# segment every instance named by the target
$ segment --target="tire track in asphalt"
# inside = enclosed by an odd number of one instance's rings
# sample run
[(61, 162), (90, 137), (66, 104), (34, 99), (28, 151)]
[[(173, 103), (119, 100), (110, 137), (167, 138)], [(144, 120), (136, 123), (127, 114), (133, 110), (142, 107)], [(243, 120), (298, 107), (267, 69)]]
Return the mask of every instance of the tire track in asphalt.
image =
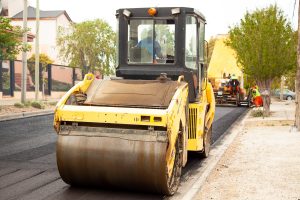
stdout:
[(1, 177), (0, 182), (0, 189), (2, 189), (9, 186), (14, 184), (32, 177), (37, 175), (41, 173), (41, 171), (37, 170), (18, 170), (13, 173), (10, 173)]
[(39, 158), (55, 152), (55, 146), (56, 142), (52, 142), (45, 145), (38, 147), (29, 149), (18, 153), (12, 154), (5, 156), (0, 157), (0, 160), (5, 161), (27, 161)]
[(56, 180), (60, 179), (60, 177), (58, 173), (48, 172), (37, 173), (36, 175), (22, 181), (16, 183), (16, 184), (0, 189), (1, 199), (13, 199), (19, 197), (21, 198), (23, 195), (29, 193), (50, 183)]

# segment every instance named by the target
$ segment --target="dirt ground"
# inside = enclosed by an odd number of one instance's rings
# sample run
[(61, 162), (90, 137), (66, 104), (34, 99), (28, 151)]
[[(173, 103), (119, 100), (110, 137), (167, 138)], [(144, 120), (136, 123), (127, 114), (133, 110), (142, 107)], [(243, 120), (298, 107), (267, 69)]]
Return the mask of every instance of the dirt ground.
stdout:
[(253, 127), (247, 129), (236, 138), (217, 165), (197, 195), (197, 200), (209, 200), (213, 199), (224, 200), (238, 200), (253, 199), (272, 200), (276, 199), (281, 200), (291, 199), (296, 200), (300, 200), (300, 164), (299, 151), (300, 133), (291, 132), (289, 126)]
[(45, 110), (53, 109), (54, 111), (55, 106), (53, 105), (49, 105), (45, 104), (45, 108), (44, 109), (40, 109), (32, 107), (31, 106), (22, 108), (18, 108), (13, 105), (4, 105), (0, 106), (0, 116), (3, 116), (9, 114), (21, 113), (25, 112), (29, 112)]

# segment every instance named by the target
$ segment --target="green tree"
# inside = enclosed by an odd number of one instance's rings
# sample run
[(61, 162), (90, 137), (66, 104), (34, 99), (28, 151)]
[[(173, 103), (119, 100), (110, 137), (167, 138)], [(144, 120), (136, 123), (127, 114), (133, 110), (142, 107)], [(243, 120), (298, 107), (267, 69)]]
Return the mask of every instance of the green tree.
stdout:
[[(284, 76), (286, 77), (286, 84), (288, 88), (294, 91), (296, 91), (296, 85), (295, 85), (297, 69), (297, 61), (295, 61), (295, 65), (286, 73), (285, 74)], [(298, 33), (298, 31), (294, 31), (294, 35), (295, 47), (297, 49)], [(296, 57), (297, 60), (297, 55), (295, 55)]]
[(296, 72), (296, 68), (293, 69), (289, 71), (284, 75), (286, 79), (285, 82), (285, 86), (290, 89), (290, 90), (295, 91), (295, 84)]
[[(30, 73), (32, 80), (35, 81), (35, 54), (31, 54), (33, 55), (28, 59), (28, 69)], [(42, 53), (40, 54), (39, 55), (39, 60), (42, 66), (42, 70), (45, 71), (46, 71), (46, 68), (48, 64), (52, 64), (53, 63), (53, 59), (52, 61), (48, 56), (48, 55)]]
[[(237, 54), (237, 60), (243, 67), (243, 72), (254, 79), (263, 93), (270, 94), (270, 89), (272, 81), (276, 78), (281, 76), (291, 69), (292, 67), (296, 65), (296, 43), (293, 31), (290, 24), (277, 5), (272, 5), (264, 9), (256, 10), (252, 13), (247, 12), (241, 21), (240, 24), (230, 28), (229, 34), (229, 38), (226, 43), (229, 46), (235, 50)], [(269, 115), (270, 107), (270, 95), (264, 101), (264, 105), (265, 115)]]
[(168, 55), (174, 55), (174, 49), (175, 47), (174, 42), (175, 30), (171, 29), (171, 27), (170, 25), (162, 24), (157, 24), (155, 28), (157, 35), (161, 37), (156, 38), (156, 39), (159, 43), (161, 46), (162, 52), (164, 52)]
[(60, 28), (59, 31), (57, 42), (60, 52), (61, 57), (65, 59), (65, 61), (70, 62), (70, 65), (83, 68), (85, 70), (84, 66), (87, 66), (91, 72), (98, 70), (103, 74), (111, 74), (114, 68), (110, 67), (115, 65), (116, 60), (116, 34), (109, 25), (105, 21), (98, 19), (91, 21), (87, 21), (80, 23), (75, 23), (71, 25), (71, 30), (69, 29)]
[[(41, 73), (46, 71), (46, 68), (48, 64), (52, 64), (54, 61), (49, 58), (48, 55), (42, 53), (40, 54), (39, 55), (39, 61), (41, 65), (42, 72)], [(35, 84), (35, 54), (33, 54), (28, 60), (28, 69), (30, 73), (31, 78), (34, 82)], [(45, 84), (47, 83), (47, 79), (42, 75), (42, 85), (39, 87), (42, 87), (42, 93), (44, 96), (45, 92)]]
[[(285, 81), (284, 86), (285, 86), (290, 89), (290, 90), (295, 91), (295, 82), (296, 76), (297, 64), (295, 64), (292, 68), (283, 74), (284, 78), (285, 76)], [(275, 79), (272, 84), (273, 88), (279, 88), (280, 86), (281, 78), (279, 77)], [(296, 42), (298, 39), (298, 32), (296, 31), (294, 32), (295, 48), (297, 48), (297, 42)], [(274, 83), (275, 81), (275, 85)]]
[(16, 56), (20, 51), (25, 50), (25, 51), (29, 50), (29, 45), (24, 48), (22, 46), (22, 35), (24, 31), (23, 29), (22, 29), (18, 26), (13, 26), (10, 24), (11, 20), (0, 16), (0, 60), (8, 60), (15, 59)]

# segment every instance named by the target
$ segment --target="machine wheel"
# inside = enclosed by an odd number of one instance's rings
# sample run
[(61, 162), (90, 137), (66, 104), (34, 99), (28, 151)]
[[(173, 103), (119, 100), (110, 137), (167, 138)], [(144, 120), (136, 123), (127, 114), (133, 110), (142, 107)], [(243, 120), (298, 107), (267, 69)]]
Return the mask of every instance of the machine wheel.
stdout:
[(207, 158), (209, 155), (209, 153), (211, 145), (212, 128), (212, 124), (210, 128), (208, 129), (210, 130), (205, 131), (205, 134), (203, 139), (203, 143), (204, 147), (202, 153), (201, 151), (201, 155), (205, 158)]
[(168, 177), (167, 182), (167, 187), (163, 193), (167, 195), (172, 195), (177, 191), (180, 181), (182, 167), (181, 160), (183, 152), (183, 146), (182, 141), (180, 137), (179, 136), (176, 142), (176, 152), (175, 156), (174, 165), (171, 177)]
[(293, 99), (292, 96), (287, 96), (286, 99), (287, 100), (291, 101)]

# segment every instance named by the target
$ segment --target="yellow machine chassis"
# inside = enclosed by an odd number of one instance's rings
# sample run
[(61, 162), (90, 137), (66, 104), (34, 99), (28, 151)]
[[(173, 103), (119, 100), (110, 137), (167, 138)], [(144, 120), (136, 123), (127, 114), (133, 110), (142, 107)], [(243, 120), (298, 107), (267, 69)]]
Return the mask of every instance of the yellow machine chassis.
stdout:
[(87, 74), (83, 80), (68, 91), (58, 103), (56, 108), (54, 118), (54, 127), (58, 134), (60, 134), (60, 126), (64, 123), (69, 122), (74, 123), (87, 122), (91, 123), (123, 125), (146, 126), (150, 129), (156, 127), (161, 127), (161, 129), (165, 130), (167, 138), (167, 148), (165, 156), (167, 171), (168, 175), (171, 176), (173, 168), (176, 151), (176, 142), (179, 136), (183, 145), (183, 155), (181, 159), (181, 165), (185, 166), (187, 159), (187, 151), (203, 151), (203, 140), (204, 132), (211, 128), (215, 110), (214, 99), (214, 95), (210, 83), (207, 83), (206, 89), (200, 93), (199, 102), (192, 103), (188, 104), (188, 84), (182, 82), (183, 78), (181, 75), (178, 80), (178, 87), (167, 109), (134, 108), (110, 107), (74, 105), (65, 105), (70, 95), (77, 92), (86, 92), (94, 78), (93, 74)]

